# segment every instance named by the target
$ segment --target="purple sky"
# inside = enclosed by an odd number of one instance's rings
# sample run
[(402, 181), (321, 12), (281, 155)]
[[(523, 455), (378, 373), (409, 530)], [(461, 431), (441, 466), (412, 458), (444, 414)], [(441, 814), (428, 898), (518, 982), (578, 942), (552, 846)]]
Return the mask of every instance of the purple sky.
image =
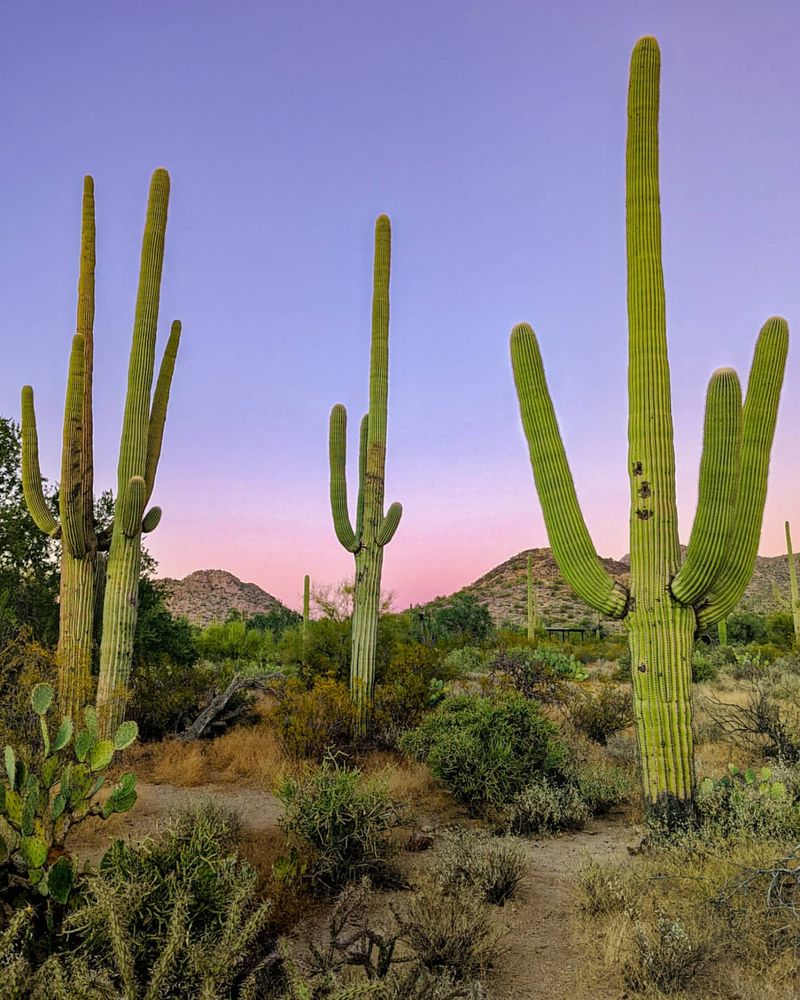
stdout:
[[(385, 559), (384, 581), (402, 606), (464, 585), (519, 549), (547, 544), (514, 397), (508, 354), (509, 327), (525, 318), (539, 335), (582, 504), (601, 554), (627, 552), (624, 134), (628, 59), (637, 36), (654, 33), (662, 43), (662, 203), (682, 535), (688, 539), (695, 499), (705, 384), (712, 368), (733, 363), (745, 379), (757, 330), (768, 315), (781, 312), (795, 329), (800, 309), (800, 7), (795, 0), (676, 2), (373, 0), (41, 2), (1, 2), (0, 63), (3, 69), (2, 217), (0, 323), (5, 334), (0, 413), (18, 417), (21, 383), (37, 389), (43, 471), (57, 478), (66, 365), (74, 319), (81, 180), (87, 171), (95, 176), (98, 218), (96, 437), (98, 486), (113, 486), (146, 191), (152, 168), (168, 166), (173, 181), (162, 304), (162, 335), (175, 316), (185, 324), (155, 498), (166, 514), (149, 544), (165, 576), (223, 567), (297, 606), (304, 573), (325, 582), (352, 573), (352, 558), (334, 539), (327, 497), (327, 416), (333, 402), (346, 402), (351, 416), (350, 456), (354, 461), (356, 422), (366, 405), (373, 217), (383, 210), (391, 215), (394, 235), (387, 501), (402, 500), (406, 515)], [(782, 552), (784, 518), (800, 522), (799, 375), (793, 348), (782, 403), (761, 552)]]

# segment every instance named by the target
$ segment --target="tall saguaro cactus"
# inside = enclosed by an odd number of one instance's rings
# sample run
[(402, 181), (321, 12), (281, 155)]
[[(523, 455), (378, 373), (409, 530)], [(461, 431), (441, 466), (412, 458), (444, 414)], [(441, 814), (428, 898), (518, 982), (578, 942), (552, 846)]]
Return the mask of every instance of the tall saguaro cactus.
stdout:
[(786, 321), (775, 316), (765, 323), (758, 338), (743, 409), (738, 378), (730, 368), (713, 373), (707, 393), (698, 505), (688, 550), (681, 565), (675, 495), (675, 469), (661, 248), (661, 229), (658, 172), (658, 124), (660, 53), (655, 38), (642, 38), (633, 49), (629, 84), (626, 189), (629, 346), (629, 367), (630, 587), (625, 589), (602, 568), (582, 515), (546, 383), (537, 337), (527, 323), (515, 327), (511, 339), (512, 364), (534, 476), (553, 552), (562, 574), (580, 597), (606, 616), (625, 619), (630, 644), (636, 720), (645, 798), (651, 815), (673, 826), (692, 815), (694, 783), (691, 690), (691, 656), (695, 632), (724, 619), (741, 597), (755, 563), (766, 494), (768, 466), (788, 345)]
[(370, 367), (369, 410), (362, 420), (360, 429), (359, 484), (355, 529), (348, 513), (346, 470), (346, 443), (347, 413), (344, 405), (336, 404), (331, 411), (329, 428), (330, 494), (335, 532), (341, 544), (355, 556), (355, 594), (352, 624), (352, 644), (350, 678), (351, 695), (357, 709), (358, 725), (361, 732), (365, 731), (374, 688), (375, 658), (383, 551), (394, 535), (402, 515), (402, 505), (394, 502), (384, 514), (384, 484), (387, 426), (389, 309), (389, 290), (391, 243), (390, 221), (385, 214), (376, 219), (372, 313), (372, 337)]
[(157, 169), (151, 179), (146, 216), (118, 466), (118, 478), (115, 513), (107, 562), (97, 701), (101, 730), (104, 734), (114, 731), (122, 721), (127, 698), (138, 606), (138, 587), (141, 563), (141, 534), (154, 529), (160, 521), (161, 511), (157, 506), (144, 513), (153, 491), (161, 450), (169, 396), (182, 325), (177, 320), (173, 323), (153, 392), (158, 313), (170, 182), (167, 170)]
[(30, 385), (22, 388), (22, 472), (24, 496), (29, 510), (38, 527), (53, 538), (60, 538), (62, 547), (59, 614), (58, 671), (58, 694), (62, 711), (73, 718), (90, 697), (95, 593), (95, 564), (98, 542), (94, 526), (92, 405), (93, 357), (93, 334), (95, 303), (95, 211), (93, 178), (86, 176), (83, 187), (80, 259), (76, 332), (73, 338), (69, 364), (64, 419), (58, 520), (53, 514), (43, 494), (33, 390)]
[(791, 604), (795, 638), (795, 643), (800, 642), (800, 594), (798, 591), (798, 585), (795, 558), (793, 551), (790, 528), (790, 524), (787, 520), (785, 523), (785, 530), (790, 581)]

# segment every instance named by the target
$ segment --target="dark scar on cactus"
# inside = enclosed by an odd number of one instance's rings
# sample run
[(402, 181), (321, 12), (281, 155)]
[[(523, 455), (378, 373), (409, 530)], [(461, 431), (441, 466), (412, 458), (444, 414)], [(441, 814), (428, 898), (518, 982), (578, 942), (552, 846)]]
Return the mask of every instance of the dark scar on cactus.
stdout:
[(642, 475), (643, 470), (642, 463), (637, 461), (638, 462), (633, 463), (633, 467), (632, 471), (634, 476)]
[(643, 499), (648, 499), (652, 494), (652, 490), (649, 483), (647, 481), (643, 481), (640, 487), (637, 492), (639, 496)]
[(639, 672), (643, 673), (646, 672), (646, 666), (644, 663), (640, 663), (637, 668)]
[(637, 509), (636, 514), (637, 518), (643, 521), (653, 517), (653, 510), (643, 509), (639, 508), (641, 509)]

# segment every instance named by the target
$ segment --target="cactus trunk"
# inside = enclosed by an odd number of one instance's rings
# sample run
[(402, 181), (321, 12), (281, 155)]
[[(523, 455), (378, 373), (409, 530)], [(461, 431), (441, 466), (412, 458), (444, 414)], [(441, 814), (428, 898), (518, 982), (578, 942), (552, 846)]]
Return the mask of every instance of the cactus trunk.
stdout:
[(795, 645), (800, 641), (800, 595), (798, 592), (798, 585), (794, 553), (793, 552), (790, 528), (790, 524), (786, 520), (785, 527), (790, 583), (791, 605), (795, 638)]
[(356, 707), (358, 733), (363, 735), (368, 725), (374, 685), (376, 643), (380, 598), (383, 550), (395, 533), (402, 514), (402, 507), (394, 502), (384, 515), (384, 481), (386, 454), (388, 383), (389, 291), (391, 244), (391, 231), (388, 217), (382, 215), (376, 220), (373, 287), (369, 409), (361, 424), (359, 462), (359, 483), (356, 524), (354, 529), (348, 516), (346, 474), (345, 470), (347, 417), (345, 408), (338, 403), (331, 412), (329, 444), (330, 458), (330, 496), (335, 530), (340, 543), (355, 556), (354, 607), (351, 625), (352, 631), (350, 682), (351, 696)]
[(527, 636), (530, 642), (535, 640), (538, 625), (536, 606), (536, 599), (533, 587), (532, 574), (532, 556), (529, 552), (527, 562)]
[(694, 772), (691, 689), (691, 657), (697, 630), (723, 621), (739, 600), (753, 570), (766, 494), (768, 466), (788, 345), (788, 330), (782, 318), (768, 319), (758, 338), (744, 408), (736, 372), (723, 368), (712, 375), (707, 396), (697, 512), (686, 556), (681, 565), (675, 494), (675, 469), (661, 248), (661, 228), (658, 171), (658, 121), (660, 54), (655, 38), (639, 40), (631, 60), (626, 171), (629, 355), (630, 588), (616, 584), (599, 562), (580, 509), (546, 382), (538, 343), (532, 329), (524, 323), (514, 329), (511, 342), (512, 364), (533, 471), (553, 552), (563, 575), (582, 599), (607, 616), (625, 619), (628, 633), (643, 789), (650, 818), (673, 828), (693, 816)]
[(724, 646), (728, 644), (727, 621), (726, 619), (722, 619), (717, 623), (718, 635), (718, 641), (720, 645)]

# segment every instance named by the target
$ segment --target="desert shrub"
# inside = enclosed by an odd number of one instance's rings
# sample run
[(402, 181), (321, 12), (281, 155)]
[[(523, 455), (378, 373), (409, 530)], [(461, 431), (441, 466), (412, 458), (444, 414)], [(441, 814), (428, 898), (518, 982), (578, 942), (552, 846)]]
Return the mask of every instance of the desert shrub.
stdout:
[(263, 667), (276, 659), (276, 645), (271, 632), (250, 625), (239, 617), (232, 617), (223, 623), (212, 623), (202, 630), (197, 638), (197, 646), (200, 657), (215, 662), (255, 663)]
[(775, 612), (767, 617), (766, 622), (767, 640), (772, 644), (782, 649), (790, 650), (794, 646), (795, 638), (793, 617), (791, 613), (785, 612)]
[(605, 762), (585, 762), (576, 767), (570, 777), (576, 786), (581, 797), (592, 815), (601, 815), (630, 796), (636, 787), (636, 781), (630, 769)]
[(478, 646), (463, 646), (449, 652), (444, 658), (442, 667), (446, 677), (460, 677), (467, 674), (481, 672), (487, 668), (488, 654)]
[(707, 960), (707, 949), (705, 943), (690, 933), (680, 919), (661, 916), (654, 927), (641, 923), (637, 925), (634, 937), (635, 950), (633, 955), (625, 964), (622, 974), (629, 985), (639, 990), (654, 987), (664, 993), (675, 993), (690, 987)]
[(493, 915), (490, 907), (477, 893), (467, 890), (452, 892), (434, 883), (412, 897), (402, 916), (404, 937), (419, 963), (431, 971), (447, 971), (460, 980), (479, 975), (492, 966), (500, 953), (500, 942), (504, 932)]
[(487, 903), (502, 905), (514, 896), (526, 870), (526, 853), (522, 844), (513, 837), (493, 837), (483, 832), (461, 829), (446, 832), (432, 868), (434, 876), (442, 885), (456, 891), (460, 886), (475, 891)]
[(488, 1000), (488, 993), (479, 981), (460, 981), (447, 971), (431, 972), (423, 966), (415, 964), (408, 969), (392, 973), (384, 983), (382, 992), (377, 995), (382, 1000)]
[(327, 755), (319, 766), (308, 769), (298, 776), (285, 776), (276, 793), (285, 807), (281, 823), (290, 853), (299, 859), (299, 870), (315, 892), (328, 893), (348, 883), (366, 877), (376, 880), (386, 879), (390, 875), (389, 862), (392, 851), (386, 832), (396, 823), (396, 812), (388, 792), (386, 780), (379, 776), (365, 776), (357, 769), (349, 769), (334, 755)]
[(276, 689), (276, 701), (266, 714), (265, 718), (284, 754), (294, 760), (322, 760), (328, 752), (342, 749), (352, 744), (355, 721), (354, 707), (347, 686), (332, 679), (318, 677), (309, 689), (298, 679), (288, 679)]
[(533, 649), (522, 647), (499, 651), (490, 665), (494, 674), (506, 674), (516, 690), (527, 698), (543, 701), (561, 701), (564, 695), (564, 682), (570, 680), (585, 680), (588, 675), (582, 664), (572, 655), (562, 650), (544, 646), (540, 646)]
[(517, 834), (547, 834), (569, 829), (581, 829), (591, 817), (591, 812), (578, 787), (572, 783), (560, 784), (545, 776), (541, 776), (531, 781), (519, 794), (503, 814), (503, 825)]
[(483, 642), (492, 634), (494, 627), (487, 605), (472, 595), (464, 593), (457, 593), (448, 598), (439, 598), (423, 612), (425, 618), (419, 619), (419, 639), (424, 642), (442, 642), (461, 646)]
[(637, 894), (634, 883), (629, 873), (619, 865), (602, 864), (587, 856), (580, 865), (577, 872), (576, 882), (579, 893), (578, 898), (579, 908), (589, 916), (594, 916), (633, 911), (635, 898)]
[(752, 612), (735, 612), (727, 617), (727, 627), (729, 643), (743, 644), (766, 641), (767, 637), (766, 626), (763, 617)]
[(744, 704), (727, 703), (716, 697), (707, 698), (703, 706), (706, 714), (721, 736), (733, 740), (748, 750), (774, 758), (783, 763), (791, 765), (800, 761), (800, 706), (784, 705), (772, 695), (769, 683), (762, 679), (751, 684), (748, 699)]
[(693, 683), (709, 683), (717, 680), (719, 675), (719, 666), (715, 661), (712, 650), (702, 651), (696, 649), (693, 654), (692, 659), (692, 679)]
[(741, 770), (731, 764), (728, 774), (719, 779), (705, 778), (700, 782), (697, 792), (697, 807), (701, 822), (708, 832), (725, 837), (743, 837), (749, 839), (780, 840), (800, 836), (800, 783), (796, 774), (789, 770), (764, 768)]
[(453, 675), (443, 662), (440, 651), (419, 643), (401, 643), (395, 646), (387, 666), (377, 673), (371, 726), (373, 738), (393, 746), (403, 731), (417, 724), (425, 712), (435, 705), (443, 696), (444, 681)]
[(576, 729), (598, 744), (606, 745), (610, 736), (625, 729), (633, 723), (633, 698), (630, 689), (618, 687), (610, 683), (604, 683), (597, 692), (578, 689), (571, 692), (564, 703), (569, 720)]
[(427, 762), (432, 774), (444, 783), (451, 793), (473, 813), (482, 813), (510, 802), (529, 782), (532, 775), (557, 773), (563, 762), (564, 755), (556, 727), (542, 716), (536, 703), (517, 695), (505, 695), (489, 698), (462, 694), (446, 700), (415, 729), (405, 734), (400, 741), (401, 748), (410, 755)]

